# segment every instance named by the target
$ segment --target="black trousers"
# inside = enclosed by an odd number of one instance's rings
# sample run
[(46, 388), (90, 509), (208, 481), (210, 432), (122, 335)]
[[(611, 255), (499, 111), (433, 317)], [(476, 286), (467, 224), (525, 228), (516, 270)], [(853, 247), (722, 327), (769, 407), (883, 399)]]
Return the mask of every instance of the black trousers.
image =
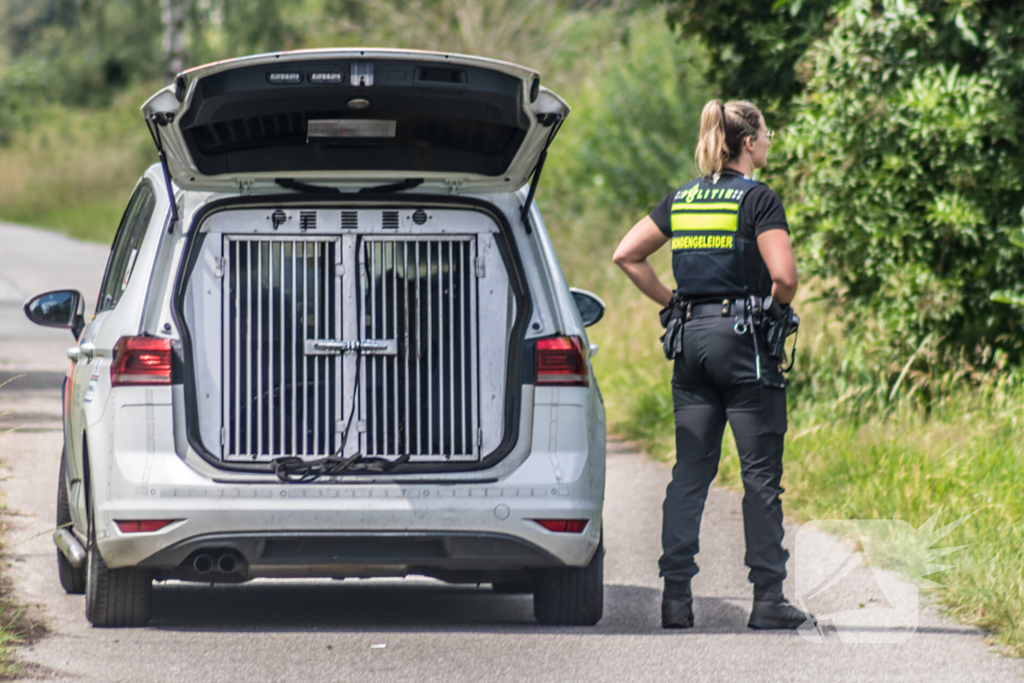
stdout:
[(780, 500), (784, 435), (787, 428), (785, 387), (777, 364), (763, 352), (764, 344), (760, 336), (762, 381), (756, 378), (754, 342), (751, 331), (737, 335), (734, 317), (695, 318), (684, 325), (682, 357), (676, 357), (672, 382), (675, 417), (677, 457), (663, 507), (663, 552), (659, 561), (660, 573), (667, 581), (687, 581), (699, 571), (694, 559), (699, 550), (699, 529), (709, 486), (717, 473), (725, 424), (731, 425), (738, 450), (745, 494), (742, 503), (749, 581), (759, 585), (781, 582), (786, 575), (785, 564), (789, 553), (783, 549), (783, 514)]

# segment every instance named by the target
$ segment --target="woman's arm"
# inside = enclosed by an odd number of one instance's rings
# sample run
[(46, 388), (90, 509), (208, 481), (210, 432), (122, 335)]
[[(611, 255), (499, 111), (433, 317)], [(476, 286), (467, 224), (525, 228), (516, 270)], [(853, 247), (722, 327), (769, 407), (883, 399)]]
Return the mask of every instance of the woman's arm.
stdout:
[(641, 291), (663, 307), (669, 305), (673, 292), (661, 282), (647, 258), (665, 244), (668, 240), (650, 216), (646, 216), (633, 226), (619, 244), (614, 254), (613, 259)]
[(797, 268), (788, 232), (782, 229), (769, 229), (757, 236), (757, 242), (760, 253), (772, 279), (773, 283), (771, 294), (773, 298), (781, 304), (791, 304), (797, 290), (798, 282)]

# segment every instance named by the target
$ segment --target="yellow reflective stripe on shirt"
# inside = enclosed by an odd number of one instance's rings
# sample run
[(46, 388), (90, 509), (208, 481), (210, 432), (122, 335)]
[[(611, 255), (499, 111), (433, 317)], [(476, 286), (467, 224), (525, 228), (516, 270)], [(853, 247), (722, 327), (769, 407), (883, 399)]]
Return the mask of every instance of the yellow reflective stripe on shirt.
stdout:
[(736, 232), (738, 225), (738, 215), (734, 213), (681, 213), (671, 215), (671, 228), (673, 232), (682, 231), (711, 231)]
[(671, 208), (671, 212), (682, 211), (694, 212), (711, 211), (726, 211), (737, 212), (738, 208), (738, 203), (734, 202), (720, 202), (716, 203), (674, 203)]
[(734, 235), (686, 235), (688, 236), (673, 237), (671, 241), (671, 250), (677, 250), (704, 249), (733, 249)]

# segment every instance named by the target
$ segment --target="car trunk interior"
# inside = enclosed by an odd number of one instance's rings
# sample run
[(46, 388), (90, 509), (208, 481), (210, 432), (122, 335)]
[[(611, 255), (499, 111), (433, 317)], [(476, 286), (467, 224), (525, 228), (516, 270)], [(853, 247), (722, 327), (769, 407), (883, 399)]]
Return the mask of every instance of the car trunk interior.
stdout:
[(191, 348), (189, 370), (195, 391), (197, 435), (205, 452), (226, 463), (266, 463), (281, 457), (320, 458), (331, 455), (413, 463), (478, 463), (501, 446), (506, 426), (506, 392), (517, 319), (524, 309), (511, 283), (496, 221), (481, 211), (433, 207), (302, 207), (230, 209), (213, 213), (203, 221), (188, 265), (181, 304)]
[(188, 150), (199, 171), (206, 175), (264, 172), (384, 170), (466, 172), (497, 176), (506, 171), (531, 126), (523, 109), (522, 84), (518, 78), (498, 71), (474, 66), (391, 59), (320, 59), (271, 65), (242, 66), (203, 77), (179, 125)]

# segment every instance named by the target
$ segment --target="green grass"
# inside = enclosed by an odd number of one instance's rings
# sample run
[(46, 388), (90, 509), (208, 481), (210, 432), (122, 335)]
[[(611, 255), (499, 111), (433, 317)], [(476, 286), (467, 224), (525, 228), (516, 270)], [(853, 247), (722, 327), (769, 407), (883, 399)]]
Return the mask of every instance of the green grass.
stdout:
[(56, 204), (24, 209), (13, 208), (0, 214), (5, 221), (27, 224), (60, 232), (81, 240), (106, 243), (111, 241), (125, 209), (127, 198), (122, 196), (112, 197), (106, 196), (74, 206), (68, 206)]
[(38, 637), (40, 633), (38, 624), (25, 624), (25, 609), (7, 598), (0, 598), (0, 680), (15, 679), (21, 671), (17, 662), (16, 651), (17, 647), (26, 643), (30, 633), (34, 633), (33, 637)]
[(86, 240), (109, 244), (115, 233), (128, 198), (145, 167), (156, 161), (156, 153), (138, 109), (145, 97), (157, 89), (157, 85), (144, 85), (123, 94), (103, 110), (75, 110), (57, 104), (39, 108), (32, 128), (15, 138), (9, 147), (0, 148), (0, 220), (49, 228)]
[(1024, 442), (1021, 438), (1024, 391), (1007, 397), (1012, 404), (1000, 410), (991, 398), (978, 398), (973, 387), (963, 386), (942, 409), (929, 416), (912, 407), (887, 418), (874, 418), (858, 423), (848, 418), (824, 422), (819, 418), (807, 420), (798, 414), (787, 445), (786, 505), (799, 519), (838, 518), (902, 519), (916, 528), (941, 509), (940, 525), (977, 512), (939, 546), (968, 545), (947, 558), (957, 567), (926, 577), (945, 586), (936, 589), (936, 596), (958, 618), (993, 631), (995, 642), (1017, 656), (1024, 655), (1024, 496)]

